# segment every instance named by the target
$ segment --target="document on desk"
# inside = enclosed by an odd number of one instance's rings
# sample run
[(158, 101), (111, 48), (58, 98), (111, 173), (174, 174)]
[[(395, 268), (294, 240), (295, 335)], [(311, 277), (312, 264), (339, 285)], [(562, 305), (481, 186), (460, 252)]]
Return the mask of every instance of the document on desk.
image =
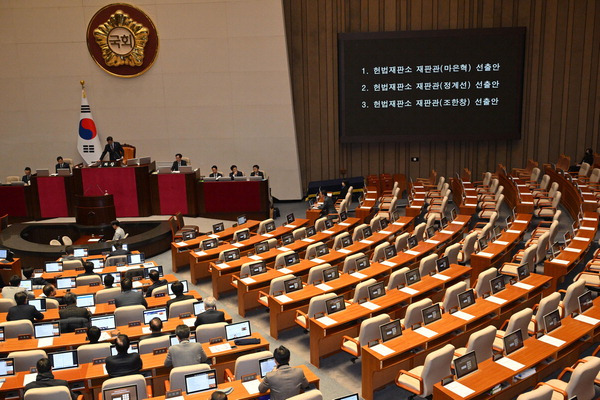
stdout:
[(271, 238), (275, 236), (274, 235), (269, 233), (265, 233), (260, 236), (262, 236), (267, 238)]
[(450, 279), (450, 277), (439, 273), (435, 273), (437, 274), (432, 275), (432, 279), (433, 278), (440, 280), (445, 281)]
[(390, 261), (386, 260), (382, 262), (381, 263), (381, 264), (389, 267), (395, 267), (396, 265), (397, 264)]
[(285, 295), (278, 295), (280, 296), (276, 296), (273, 298), (282, 303), (286, 303), (291, 301), (293, 300), (289, 297)]
[(385, 230), (380, 230), (382, 231), (378, 231), (380, 232), (378, 233), (385, 234), (389, 235), (393, 233), (394, 232), (392, 232)]
[(432, 244), (439, 244), (440, 242), (436, 240), (428, 239), (424, 242)]
[(320, 263), (324, 263), (325, 261), (319, 258), (313, 258), (311, 261), (318, 264)]
[(504, 246), (509, 244), (509, 242), (497, 240), (492, 242), (494, 244), (495, 244)]
[(150, 334), (151, 332), (151, 330), (149, 326), (143, 326), (142, 329), (142, 333), (145, 334)]
[[(110, 333), (107, 331), (102, 331), (100, 336), (99, 341), (105, 341), (110, 339), (111, 337)], [(148, 333), (150, 333), (149, 331)]]
[(207, 253), (203, 251), (196, 251), (195, 254), (199, 256), (203, 256), (207, 255)]
[(509, 233), (514, 234), (519, 234), (522, 232), (515, 230), (508, 230), (505, 232)]
[(452, 315), (466, 321), (468, 321), (474, 318), (474, 316), (465, 312), (461, 311), (457, 311), (450, 315)]
[(600, 321), (599, 319), (597, 319), (580, 314), (573, 318), (576, 320), (592, 325), (597, 325)]
[(403, 252), (410, 255), (419, 255), (420, 253), (416, 251), (411, 250), (407, 250)]
[(297, 227), (294, 225), (289, 224), (285, 225), (286, 228), (293, 229)]
[(184, 241), (180, 241), (180, 242), (173, 243), (176, 245), (174, 246), (180, 247), (189, 245), (188, 244), (188, 243)]
[(581, 249), (579, 249), (566, 247), (566, 248), (562, 249), (565, 251), (577, 253), (579, 253), (583, 250)]
[(507, 300), (500, 298), (499, 298), (495, 296), (488, 296), (485, 300), (501, 305), (507, 302)]
[(475, 391), (462, 384), (457, 381), (453, 381), (448, 384), (445, 385), (444, 388), (463, 398), (464, 398), (470, 395), (475, 392)]
[(25, 386), (29, 383), (36, 381), (37, 375), (37, 373), (31, 373), (29, 374), (28, 374), (23, 377), (23, 386)]
[(393, 222), (392, 225), (400, 226), (404, 226), (405, 224), (406, 223), (398, 222)]
[(369, 209), (372, 207), (368, 206), (362, 206), (359, 208), (364, 209)]
[(219, 239), (219, 236), (215, 234), (209, 234), (208, 236), (211, 238)]
[(360, 304), (361, 306), (366, 308), (370, 310), (375, 310), (379, 308), (380, 308), (380, 306), (376, 304), (369, 301), (367, 301)]
[(293, 272), (293, 271), (289, 269), (284, 267), (285, 268), (281, 268), (277, 270), (285, 274), (292, 274)]
[(283, 252), (291, 251), (292, 250), (286, 247), (280, 247), (277, 249)]
[(350, 224), (345, 222), (340, 222), (339, 225), (342, 226), (350, 226)]
[(513, 371), (516, 371), (525, 367), (525, 365), (510, 359), (507, 357), (503, 357), (495, 362)]
[(89, 241), (87, 242), (98, 242), (102, 239), (98, 238), (92, 238), (87, 240)]
[(445, 230), (441, 230), (440, 233), (447, 234), (451, 235), (455, 233), (453, 231)]
[(373, 241), (364, 239), (359, 241), (361, 242), (359, 243), (368, 244), (369, 244), (369, 245), (374, 243)]
[(399, 291), (406, 293), (410, 295), (414, 295), (418, 293), (419, 293), (419, 291), (409, 287), (402, 287)]
[(324, 283), (322, 283), (315, 286), (315, 287), (320, 290), (324, 291), (328, 291), (333, 289), (332, 287)]
[(191, 328), (194, 327), (196, 319), (195, 317), (190, 317), (192, 318), (186, 318), (181, 320), (184, 324)]
[(87, 307), (87, 308), (91, 314), (95, 314), (96, 308), (95, 306), (90, 306), (92, 307)]
[(515, 219), (514, 222), (517, 223), (526, 223), (529, 221), (523, 220), (519, 220)]
[(437, 335), (438, 333), (425, 327), (420, 327), (413, 331), (421, 335), (427, 337), (425, 338), (430, 338)]
[(484, 252), (475, 253), (478, 255), (481, 256), (488, 258), (490, 258), (494, 256), (494, 254), (492, 253)]
[(323, 230), (322, 233), (326, 234), (330, 234), (329, 235), (336, 233), (333, 231), (327, 230)]
[(328, 316), (325, 316), (318, 318), (315, 320), (326, 326), (329, 326), (337, 323), (338, 322)]
[(451, 224), (465, 225), (464, 224), (464, 222), (454, 220), (454, 221), (451, 222)]
[(576, 236), (578, 237), (574, 237), (573, 240), (579, 241), (583, 241), (587, 242), (591, 240), (591, 238), (583, 237), (582, 237)]
[(344, 254), (348, 254), (352, 252), (352, 251), (347, 249), (341, 248), (342, 249), (338, 249), (337, 251)]
[(556, 259), (556, 258), (552, 260), (549, 262), (556, 263), (564, 265), (567, 265), (571, 262), (568, 260)]
[(394, 353), (394, 350), (391, 349), (383, 344), (378, 344), (370, 348), (372, 350), (379, 354), (383, 356), (386, 356)]
[(253, 283), (257, 282), (254, 279), (250, 277), (246, 277), (246, 278), (239, 279), (242, 280), (240, 281), (247, 285)]
[(260, 381), (257, 379), (254, 380), (245, 382), (242, 382), (242, 384), (246, 390), (250, 395), (258, 394), (259, 392), (259, 387)]
[(258, 261), (264, 259), (260, 256), (256, 255), (253, 255), (248, 257), (253, 260)]
[(567, 343), (563, 340), (547, 335), (542, 335), (538, 340), (551, 345), (555, 347), (559, 347)]
[(521, 282), (517, 282), (512, 286), (517, 287), (526, 290), (530, 290), (535, 286), (527, 284)]
[(231, 349), (231, 345), (228, 343), (224, 343), (222, 344), (215, 345), (213, 346), (209, 346), (209, 350), (213, 353), (216, 353), (226, 351)]
[(222, 269), (226, 269), (231, 267), (232, 266), (226, 263), (219, 263), (215, 265), (217, 266), (215, 267), (218, 267)]
[(310, 243), (314, 242), (316, 240), (309, 238), (303, 238), (305, 239), (300, 239), (305, 242)]
[(240, 248), (238, 247), (242, 247), (245, 246), (241, 243), (237, 242), (235, 243), (231, 243), (232, 246), (236, 247)]
[(583, 220), (588, 221), (596, 221), (596, 220), (595, 218), (585, 217), (584, 216)]
[(361, 279), (365, 278), (368, 275), (363, 274), (359, 272), (355, 272), (351, 274), (350, 275), (356, 278)]
[(42, 338), (38, 339), (38, 348), (40, 348), (52, 346), (54, 337), (45, 337), (47, 338)]

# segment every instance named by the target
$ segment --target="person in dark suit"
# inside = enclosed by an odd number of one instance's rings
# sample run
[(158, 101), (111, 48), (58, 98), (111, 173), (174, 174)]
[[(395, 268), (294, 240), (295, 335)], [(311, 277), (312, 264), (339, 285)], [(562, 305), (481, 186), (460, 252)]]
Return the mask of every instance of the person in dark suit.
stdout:
[(111, 251), (109, 254), (109, 256), (125, 255), (127, 255), (131, 253), (129, 251), (122, 248), (122, 243), (118, 242), (112, 244), (115, 248), (115, 251)]
[(184, 160), (182, 160), (182, 155), (181, 153), (177, 153), (175, 156), (176, 160), (173, 163), (171, 169), (171, 171), (179, 171), (179, 167), (182, 166), (187, 166), (187, 162)]
[(124, 150), (119, 142), (114, 142), (112, 136), (106, 138), (107, 143), (100, 157), (100, 162), (108, 152), (110, 161), (117, 161), (122, 159), (124, 155)]
[(210, 400), (228, 400), (227, 394), (224, 393), (224, 392), (218, 390), (214, 392), (213, 392), (211, 396)]
[(223, 176), (219, 171), (218, 173), (218, 167), (215, 165), (214, 164), (211, 168), (211, 174), (209, 174), (209, 177), (215, 178), (219, 178)]
[(160, 318), (156, 317), (155, 317), (150, 320), (149, 325), (149, 329), (150, 327), (151, 334), (143, 336), (140, 337), (140, 341), (141, 340), (150, 338), (161, 337), (169, 334), (165, 332), (162, 332), (163, 324), (163, 323)]
[(24, 170), (25, 175), (22, 178), (22, 180), (25, 184), (29, 185), (31, 180), (32, 175), (31, 173), (31, 169), (30, 167), (26, 167)]
[(148, 273), (149, 277), (152, 282), (152, 283), (148, 288), (146, 293), (146, 297), (151, 297), (154, 289), (165, 285), (168, 283), (166, 279), (161, 279), (159, 274), (158, 271), (153, 269)]
[(48, 358), (44, 357), (37, 361), (36, 365), (37, 373), (36, 380), (27, 384), (24, 389), (24, 395), (29, 389), (42, 388), (54, 387), (61, 386), (65, 386), (69, 391), (72, 399), (76, 400), (78, 396), (74, 393), (70, 389), (66, 380), (59, 379), (55, 379), (51, 369), (51, 363)]
[(40, 278), (33, 277), (34, 271), (35, 270), (31, 267), (24, 267), (22, 271), (24, 276), (26, 280), (31, 280), (32, 286), (32, 287), (36, 287), (37, 285), (37, 289), (40, 289), (48, 283), (47, 281), (40, 277)]
[(107, 290), (109, 288), (113, 288), (114, 283), (115, 279), (111, 274), (106, 274), (104, 277), (103, 284), (104, 282), (104, 286)]
[(201, 343), (189, 342), (190, 332), (190, 328), (184, 324), (176, 326), (175, 333), (180, 343), (169, 347), (167, 356), (164, 362), (165, 367), (177, 367), (194, 365), (206, 362), (207, 358)]
[(230, 171), (229, 178), (230, 176), (231, 180), (234, 180), (234, 177), (242, 177), (243, 175), (243, 174), (240, 170), (239, 172), (236, 165), (232, 165), (230, 168), (231, 172)]
[(199, 325), (220, 322), (225, 322), (225, 316), (223, 311), (218, 311), (216, 308), (216, 300), (213, 296), (208, 296), (204, 301), (205, 311), (197, 316), (195, 323), (195, 327), (198, 327)]
[(98, 327), (94, 326), (91, 326), (87, 331), (87, 338), (89, 342), (89, 344), (95, 344), (99, 343), (99, 340), (101, 336), (101, 331)]
[(55, 172), (58, 173), (58, 170), (61, 169), (69, 169), (70, 172), (70, 165), (64, 161), (62, 156), (58, 156), (57, 159), (57, 163), (55, 167)]
[(59, 315), (61, 319), (74, 318), (84, 318), (89, 321), (91, 317), (91, 314), (87, 308), (83, 307), (79, 307), (76, 305), (77, 299), (77, 295), (71, 292), (67, 292), (64, 297), (65, 308), (59, 310)]
[(343, 200), (347, 194), (349, 189), (349, 182), (345, 180), (343, 181), (342, 182), (342, 187), (339, 194), (338, 199), (342, 199)]
[(323, 203), (319, 207), (319, 209), (323, 210), (321, 212), (321, 217), (326, 216), (330, 214), (332, 214), (336, 212), (333, 200), (331, 196), (324, 194), (324, 199)]
[(78, 276), (96, 276), (101, 277), (100, 274), (97, 273), (93, 271), (94, 269), (94, 265), (93, 263), (89, 261), (85, 261), (84, 263), (83, 261), (84, 273), (79, 274)]
[(130, 341), (127, 335), (123, 334), (119, 334), (115, 342), (115, 347), (118, 355), (106, 357), (106, 370), (110, 378), (130, 375), (139, 374), (143, 366), (142, 360), (139, 354), (136, 353), (128, 354), (128, 350), (130, 345)]
[(44, 297), (48, 299), (52, 299), (58, 301), (59, 305), (64, 305), (64, 298), (62, 297), (57, 297), (57, 292), (55, 287), (51, 284), (46, 284), (43, 288), (42, 290)]
[(263, 178), (264, 180), (264, 174), (260, 169), (259, 165), (255, 165), (257, 164), (253, 165), (253, 170), (250, 175), (251, 176), (259, 176)]
[(184, 287), (182, 282), (177, 281), (172, 284), (171, 289), (175, 297), (167, 301), (167, 305), (166, 306), (168, 312), (170, 305), (176, 302), (190, 299), (194, 299), (194, 296), (193, 296), (189, 294), (183, 294)]
[(142, 305), (147, 308), (148, 305), (144, 296), (142, 292), (137, 292), (132, 290), (133, 284), (131, 278), (125, 278), (121, 280), (121, 288), (122, 292), (115, 297), (115, 303), (116, 309), (123, 306), (138, 305)]
[(277, 365), (275, 370), (268, 373), (259, 385), (259, 392), (264, 393), (270, 390), (270, 396), (271, 400), (284, 400), (290, 397), (300, 394), (300, 390), (307, 390), (310, 386), (306, 378), (302, 369), (298, 368), (293, 368), (289, 366), (290, 352), (286, 347), (280, 345), (273, 353)]
[(17, 305), (9, 308), (8, 313), (6, 319), (7, 321), (26, 320), (30, 320), (33, 324), (34, 320), (42, 320), (45, 316), (32, 305), (27, 304), (27, 294), (22, 291), (13, 295)]
[(21, 279), (20, 275), (13, 275), (9, 281), (9, 285), (3, 287), (1, 293), (3, 298), (10, 298), (8, 299), (14, 298), (15, 294), (19, 292), (25, 292), (30, 299), (32, 299), (35, 297), (33, 291), (27, 291), (24, 287), (20, 287)]

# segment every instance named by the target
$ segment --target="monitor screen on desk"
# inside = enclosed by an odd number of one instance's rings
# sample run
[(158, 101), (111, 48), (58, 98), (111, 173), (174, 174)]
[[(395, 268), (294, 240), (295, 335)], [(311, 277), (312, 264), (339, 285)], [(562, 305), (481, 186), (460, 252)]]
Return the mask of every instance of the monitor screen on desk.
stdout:
[[(127, 352), (129, 354), (139, 353), (139, 342), (131, 342)], [(114, 356), (118, 354), (118, 352), (115, 345), (113, 344), (110, 349), (111, 351), (111, 355)]]
[(457, 213), (456, 208), (452, 208), (451, 211), (451, 220), (455, 220), (457, 216)]
[(225, 326), (226, 340), (231, 341), (237, 339), (251, 336), (251, 330), (250, 321), (245, 321), (231, 324)]
[(62, 262), (46, 262), (45, 265), (45, 270), (47, 273), (60, 272), (62, 271), (63, 265), (62, 267)]
[(326, 301), (326, 310), (329, 315), (336, 313), (345, 309), (345, 302), (343, 296), (337, 296), (337, 297), (327, 300)]
[(294, 252), (295, 253), (288, 254), (284, 256), (284, 258), (285, 266), (288, 267), (299, 263), (300, 261), (298, 253)]
[(203, 301), (201, 300), (194, 303), (193, 304), (194, 315), (196, 315), (196, 316), (204, 312), (205, 310), (205, 305)]
[(434, 226), (429, 226), (426, 230), (426, 234), (428, 239), (430, 239), (434, 236), (436, 231)]
[(197, 237), (197, 233), (195, 230), (191, 229), (192, 230), (186, 230), (181, 232), (182, 240), (185, 241), (186, 241), (194, 239)]
[(32, 281), (30, 280), (21, 280), (19, 287), (24, 288), (29, 291), (33, 290), (32, 289)]
[(111, 330), (116, 328), (116, 324), (114, 315), (104, 315), (106, 316), (92, 317), (91, 320), (91, 326), (95, 326), (102, 330)]
[(284, 285), (285, 293), (289, 293), (297, 291), (303, 288), (302, 283), (302, 282), (300, 277), (297, 277), (283, 281)]
[(144, 323), (144, 324), (148, 325), (153, 318), (158, 318), (162, 321), (164, 322), (168, 320), (166, 308), (157, 308), (155, 309), (151, 309), (143, 311)]
[(219, 222), (221, 223), (213, 224), (212, 227), (213, 233), (219, 233), (223, 231), (224, 231), (225, 227), (223, 222)]
[(11, 376), (15, 375), (14, 364), (14, 359), (12, 358), (0, 358), (0, 377), (4, 377)]
[(288, 224), (291, 224), (295, 221), (295, 217), (293, 213), (291, 213), (287, 215), (286, 218)]
[(94, 294), (84, 294), (77, 296), (76, 303), (77, 307), (91, 307), (95, 306), (95, 299)]
[(421, 279), (419, 270), (415, 268), (415, 269), (406, 272), (405, 277), (407, 287), (408, 286), (420, 281)]
[[(187, 293), (188, 291), (188, 281), (186, 280), (181, 280), (183, 281), (179, 281), (183, 284), (183, 293)], [(172, 290), (172, 286), (174, 282), (170, 282), (169, 284), (168, 282), (168, 294), (170, 295), (174, 295), (173, 291)]]
[[(171, 347), (180, 343), (179, 339), (175, 334), (171, 334), (170, 336), (169, 334), (170, 342)], [(195, 330), (191, 330), (190, 333), (189, 342), (196, 342), (196, 335)]]
[(326, 219), (324, 222), (325, 228), (328, 229), (332, 228), (334, 224), (332, 220), (330, 219)]
[(8, 254), (8, 253), (7, 249), (0, 249), (0, 259), (6, 259)]
[(450, 268), (450, 265), (448, 256), (444, 256), (436, 260), (437, 270), (438, 273), (441, 273)]
[(490, 281), (491, 291), (494, 295), (500, 292), (505, 289), (505, 284), (504, 277), (505, 276), (501, 275), (494, 278)]
[(363, 239), (366, 239), (372, 236), (372, 230), (370, 226), (369, 226), (362, 228)]
[(306, 236), (309, 237), (314, 236), (316, 233), (316, 228), (313, 226), (311, 226), (306, 228)]
[(132, 264), (139, 264), (144, 263), (145, 259), (144, 253), (139, 253), (137, 254), (128, 254), (127, 256), (128, 258), (127, 263), (131, 265)]
[(382, 230), (386, 229), (389, 225), (389, 222), (387, 218), (381, 218), (380, 221), (379, 226), (380, 224), (380, 229)]
[(244, 229), (244, 230), (237, 231), (235, 234), (235, 238), (236, 242), (240, 242), (246, 240), (250, 237), (250, 233), (248, 229)]
[(185, 375), (184, 379), (186, 388), (186, 394), (189, 395), (196, 393), (217, 389), (217, 373), (215, 369)]
[(374, 284), (367, 287), (369, 298), (371, 301), (385, 295), (385, 291), (384, 282), (378, 282)]
[(322, 244), (318, 246), (317, 245), (316, 252), (317, 257), (320, 257), (325, 255), (329, 253), (329, 249), (327, 245), (328, 244)]
[(483, 238), (480, 238), (478, 239), (479, 251), (483, 251), (488, 246), (488, 242), (487, 239)]
[(264, 242), (256, 243), (254, 246), (255, 254), (259, 254), (264, 253), (269, 251), (270, 249), (269, 243), (266, 241), (262, 241)]
[(117, 284), (119, 284), (121, 279), (121, 275), (119, 272), (115, 272), (113, 273), (107, 273), (101, 274), (102, 280), (104, 283), (104, 279), (106, 275), (112, 275), (114, 279), (114, 283)]
[(201, 242), (201, 243), (203, 250), (208, 250), (216, 248), (218, 245), (218, 239), (214, 238), (210, 238), (212, 239), (206, 239)]
[(74, 248), (73, 251), (73, 256), (76, 257), (87, 257), (88, 255), (88, 249), (86, 248)]
[(275, 370), (277, 365), (276, 364), (274, 357), (269, 357), (259, 360), (259, 362), (260, 374), (263, 379), (266, 375), (266, 374)]
[(274, 231), (276, 228), (275, 222), (271, 221), (265, 225), (265, 231), (268, 233)]
[(68, 289), (75, 288), (76, 286), (76, 279), (75, 277), (67, 278), (58, 278), (56, 281), (57, 285), (56, 286), (57, 289)]
[(458, 294), (458, 301), (460, 309), (463, 310), (472, 305), (475, 303), (475, 297), (474, 290), (472, 289), (468, 289), (468, 290)]
[(441, 309), (439, 303), (437, 303), (423, 309), (422, 310), (422, 316), (424, 325), (427, 325), (436, 321), (442, 318), (442, 314)]
[(138, 398), (137, 387), (136, 385), (128, 385), (130, 386), (125, 386), (117, 388), (107, 389), (104, 390), (102, 400), (142, 400)]
[(402, 331), (400, 321), (399, 319), (388, 322), (388, 323), (380, 325), (380, 330), (382, 342), (384, 343), (394, 338), (402, 335)]
[(459, 379), (477, 370), (478, 366), (475, 351), (472, 351), (468, 353), (455, 359), (454, 362), (456, 378)]
[(348, 212), (344, 211), (339, 214), (340, 220), (342, 222), (346, 220), (348, 218), (347, 213)]
[(149, 279), (149, 273), (152, 271), (157, 271), (159, 275), (159, 277), (163, 277), (164, 276), (163, 267), (160, 265), (152, 265), (154, 266), (144, 267), (143, 273), (144, 275), (144, 279)]
[(396, 256), (397, 254), (396, 248), (394, 245), (390, 245), (384, 248), (384, 250), (385, 258), (388, 260)]
[(94, 269), (103, 269), (104, 267), (104, 259), (99, 258), (95, 258), (93, 259), (89, 259), (86, 261), (92, 262), (94, 265)]
[(267, 272), (267, 269), (265, 261), (259, 261), (249, 265), (250, 276), (254, 276), (262, 274)]
[(579, 309), (580, 313), (582, 314), (592, 307), (593, 305), (592, 293), (589, 290), (584, 293), (578, 297)]
[(28, 300), (28, 304), (33, 306), (40, 312), (45, 312), (47, 308), (46, 302), (46, 298), (38, 298), (34, 299)]
[(282, 245), (285, 246), (294, 243), (295, 240), (293, 235), (292, 233), (288, 233), (283, 235), (282, 234), (281, 239)]
[(524, 263), (524, 264), (517, 267), (517, 273), (519, 281), (521, 281), (525, 279), (530, 276), (530, 273), (528, 263)]
[(238, 248), (224, 251), (224, 261), (227, 262), (236, 260), (240, 258), (240, 252)]
[(52, 322), (50, 323), (38, 323), (34, 324), (34, 334), (36, 339), (50, 337), (55, 337), (60, 336), (59, 322)]
[(448, 221), (447, 217), (442, 217), (442, 218), (440, 222), (441, 226), (441, 229), (445, 229), (448, 225)]
[(335, 266), (324, 269), (322, 272), (323, 274), (323, 282), (328, 282), (339, 278), (339, 272), (338, 267)]
[(544, 321), (545, 333), (548, 334), (557, 328), (561, 326), (561, 321), (560, 314), (558, 309), (555, 310), (543, 316)]
[(411, 249), (418, 245), (418, 240), (416, 236), (417, 235), (413, 235), (409, 237), (407, 241), (408, 248)]
[(507, 335), (503, 338), (505, 355), (507, 356), (511, 354), (519, 349), (523, 347), (523, 342), (522, 333), (520, 329)]
[(237, 217), (237, 225), (239, 226), (245, 224), (247, 222), (247, 218), (246, 215), (241, 215)]
[(370, 262), (367, 256), (365, 255), (366, 256), (362, 256), (355, 259), (355, 264), (357, 272), (358, 271), (368, 268), (370, 266)]
[(78, 361), (77, 350), (72, 350), (68, 351), (62, 351), (48, 354), (53, 370), (59, 370), (72, 368), (76, 368), (79, 366)]
[(356, 393), (351, 395), (340, 397), (333, 400), (359, 400), (359, 396), (358, 393)]
[(341, 247), (344, 248), (349, 246), (353, 244), (352, 239), (353, 238), (349, 235), (344, 235), (346, 236), (342, 236), (341, 241)]

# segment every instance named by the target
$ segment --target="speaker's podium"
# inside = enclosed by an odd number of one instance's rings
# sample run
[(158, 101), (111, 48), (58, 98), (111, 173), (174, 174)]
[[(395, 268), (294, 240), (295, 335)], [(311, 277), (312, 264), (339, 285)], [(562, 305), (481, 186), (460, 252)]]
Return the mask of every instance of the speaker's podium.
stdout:
[(148, 164), (121, 166), (107, 167), (93, 167), (77, 168), (73, 170), (75, 181), (75, 193), (85, 197), (101, 197), (107, 194), (112, 195), (115, 209), (116, 217), (135, 217), (151, 215), (150, 184), (149, 176), (154, 167), (154, 163), (146, 163)]
[(92, 226), (110, 225), (111, 221), (116, 220), (116, 214), (113, 195), (107, 194), (108, 195), (94, 196), (76, 196), (77, 205), (76, 206), (76, 223), (81, 225)]

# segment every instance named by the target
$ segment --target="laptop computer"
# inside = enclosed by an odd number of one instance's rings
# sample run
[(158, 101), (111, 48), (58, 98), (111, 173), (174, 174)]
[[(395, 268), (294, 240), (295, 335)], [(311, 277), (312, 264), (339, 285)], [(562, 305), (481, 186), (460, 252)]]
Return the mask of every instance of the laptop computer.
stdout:
[(400, 321), (400, 319), (396, 319), (385, 324), (380, 325), (381, 340), (384, 343), (394, 338), (402, 335), (402, 331)]
[(561, 326), (561, 321), (560, 314), (558, 309), (555, 310), (543, 316), (545, 333), (548, 334), (557, 328)]
[(326, 301), (326, 311), (328, 315), (330, 315), (343, 310), (345, 309), (345, 302), (343, 296), (337, 296), (337, 297), (327, 300)]
[[(181, 280), (183, 281), (179, 281), (183, 284), (183, 293), (187, 293), (188, 291), (188, 281), (186, 280)], [(172, 290), (172, 286), (174, 282), (171, 282), (167, 284), (168, 288), (168, 293), (170, 296), (174, 294)]]
[(57, 262), (53, 261), (51, 262), (46, 262), (45, 265), (45, 270), (47, 273), (62, 272), (63, 268), (62, 262)]
[(163, 322), (167, 321), (168, 320), (167, 313), (167, 309), (165, 308), (157, 308), (155, 309), (151, 309), (143, 311), (144, 324), (148, 325), (153, 318), (158, 318)]
[(439, 303), (437, 303), (425, 308), (421, 310), (424, 325), (427, 325), (432, 323), (442, 318), (442, 314), (441, 309)]
[(530, 273), (528, 263), (524, 263), (524, 264), (517, 267), (517, 270), (518, 280), (521, 281), (525, 279), (530, 276)]
[(285, 246), (294, 243), (295, 240), (293, 235), (292, 233), (288, 233), (281, 236), (281, 242), (283, 246)]
[(455, 359), (454, 362), (456, 378), (459, 379), (473, 372), (477, 371), (478, 367), (475, 351), (470, 352), (465, 354)]
[(327, 245), (328, 244), (322, 244), (316, 247), (316, 256), (319, 257), (323, 256), (329, 253), (329, 249)]
[(505, 356), (507, 356), (522, 348), (523, 346), (523, 342), (522, 333), (520, 329), (506, 335), (503, 339)]
[(294, 277), (283, 282), (284, 286), (284, 289), (285, 293), (289, 293), (297, 291), (303, 288), (302, 283), (302, 282), (300, 277)]
[(235, 234), (235, 238), (236, 242), (240, 242), (249, 239), (250, 235), (250, 233), (248, 229), (244, 229), (244, 230), (239, 231)]
[(221, 223), (213, 224), (212, 227), (213, 233), (219, 233), (225, 230), (224, 224), (223, 222), (219, 222)]
[(475, 297), (474, 290), (472, 289), (468, 289), (468, 290), (458, 294), (457, 296), (460, 309), (463, 310), (472, 305), (475, 303)]
[(360, 257), (355, 259), (355, 266), (357, 271), (359, 271), (367, 268), (370, 266), (370, 262), (367, 256), (362, 256)]
[(193, 307), (194, 315), (196, 315), (196, 316), (204, 312), (205, 310), (205, 305), (203, 301), (201, 300), (194, 303), (193, 302)]
[(0, 377), (4, 377), (11, 376), (15, 375), (14, 362), (14, 358), (0, 358)]
[(149, 279), (149, 275), (152, 270), (157, 271), (159, 275), (159, 277), (163, 277), (164, 275), (164, 273), (162, 265), (154, 265), (152, 266), (144, 267), (143, 271), (143, 275), (144, 279)]
[(225, 262), (233, 261), (239, 259), (240, 257), (240, 252), (238, 248), (224, 251), (223, 256)]
[(375, 299), (385, 295), (385, 291), (384, 282), (378, 282), (374, 284), (367, 287), (369, 299), (370, 301), (375, 300)]
[(284, 256), (284, 262), (286, 267), (288, 267), (299, 263), (300, 261), (299, 256), (295, 251), (294, 253), (288, 254)]
[(44, 298), (38, 298), (34, 299), (28, 300), (28, 304), (31, 305), (33, 305), (37, 310), (41, 312), (45, 312), (47, 309), (46, 303), (46, 299)]
[(86, 248), (74, 248), (73, 251), (73, 256), (76, 257), (87, 257), (88, 255), (88, 249)]
[(373, 235), (372, 230), (370, 226), (369, 226), (362, 228), (363, 239), (366, 239), (372, 236)]
[(32, 281), (30, 280), (21, 280), (19, 287), (24, 288), (29, 291), (33, 290), (32, 289)]
[(434, 236), (436, 231), (434, 226), (429, 226), (426, 230), (426, 234), (428, 239), (430, 239)]
[(384, 253), (386, 260), (388, 260), (396, 256), (397, 254), (396, 248), (394, 245), (390, 245), (384, 248)]
[(129, 265), (136, 264), (140, 264), (145, 262), (145, 258), (144, 253), (140, 253), (136, 254), (128, 254), (127, 257), (127, 262)]
[[(168, 166), (158, 167), (158, 174), (169, 174), (173, 171), (171, 171), (171, 167)], [(128, 162), (130, 161), (129, 159)]]
[(102, 281), (104, 282), (104, 279), (106, 275), (112, 275), (114, 279), (114, 283), (117, 284), (119, 284), (121, 279), (121, 275), (119, 272), (115, 272), (113, 273), (107, 273), (101, 274)]
[(440, 273), (441, 273), (450, 268), (450, 265), (448, 256), (444, 256), (436, 260), (437, 272)]
[(217, 389), (217, 372), (215, 369), (194, 373), (185, 375), (184, 378), (186, 390), (186, 394), (189, 395), (193, 394)]
[(77, 368), (79, 365), (78, 361), (77, 350), (70, 350), (68, 351), (63, 351), (51, 353), (48, 354), (53, 370), (60, 370), (73, 368)]
[(237, 339), (251, 336), (251, 330), (250, 321), (242, 321), (244, 322), (234, 323), (225, 326), (226, 341), (231, 341)]
[(81, 294), (83, 295), (78, 295), (77, 298), (76, 303), (77, 307), (91, 307), (95, 306), (95, 298), (94, 294)]
[(38, 323), (34, 324), (34, 335), (36, 339), (50, 337), (55, 337), (60, 336), (60, 331), (59, 322), (50, 322), (46, 323)]
[(237, 217), (237, 225), (239, 226), (245, 224), (247, 222), (247, 218), (246, 215), (241, 215)]
[(505, 284), (504, 277), (505, 276), (501, 275), (494, 278), (490, 281), (491, 291), (494, 295), (500, 292), (505, 289)]
[(197, 236), (197, 232), (194, 230), (185, 230), (181, 233), (182, 236), (182, 240), (185, 241), (191, 240), (196, 238)]
[[(172, 346), (176, 345), (180, 343), (179, 339), (175, 334), (171, 334), (170, 336), (169, 334), (170, 344)], [(195, 330), (191, 330), (190, 333), (189, 341), (192, 342), (196, 342), (196, 335)]]
[(309, 237), (314, 236), (316, 233), (316, 228), (313, 226), (311, 226), (306, 228), (306, 236)]
[(91, 320), (91, 326), (95, 326), (99, 328), (99, 329), (103, 331), (106, 330), (112, 330), (116, 328), (116, 324), (114, 315), (105, 315), (97, 317), (92, 317)]
[(259, 367), (261, 378), (265, 377), (267, 373), (271, 372), (276, 369), (276, 363), (274, 357), (268, 357), (259, 360)]
[(263, 242), (256, 243), (254, 246), (255, 254), (259, 254), (264, 253), (269, 251), (270, 249), (269, 243), (267, 241), (263, 241)]
[(345, 235), (340, 239), (341, 245), (341, 247), (344, 248), (349, 246), (353, 244), (352, 237), (349, 235)]
[(76, 286), (76, 278), (74, 277), (69, 277), (65, 278), (57, 278), (56, 281), (56, 288), (59, 289), (68, 289), (75, 288)]
[(218, 245), (218, 239), (214, 238), (209, 238), (211, 239), (206, 239), (201, 242), (202, 249), (204, 250), (208, 250), (216, 248)]
[(287, 224), (291, 224), (295, 221), (295, 217), (293, 213), (291, 213), (286, 216), (286, 218)]
[(354, 393), (356, 394), (353, 394), (341, 397), (334, 399), (335, 400), (359, 400), (359, 396), (358, 393)]
[(49, 169), (36, 169), (37, 178), (38, 177), (46, 177), (50, 176)]
[(411, 249), (418, 245), (418, 240), (416, 236), (417, 235), (411, 235), (407, 240), (408, 249)]
[(272, 221), (271, 221), (265, 225), (265, 231), (268, 233), (274, 231), (276, 228), (275, 223)]

